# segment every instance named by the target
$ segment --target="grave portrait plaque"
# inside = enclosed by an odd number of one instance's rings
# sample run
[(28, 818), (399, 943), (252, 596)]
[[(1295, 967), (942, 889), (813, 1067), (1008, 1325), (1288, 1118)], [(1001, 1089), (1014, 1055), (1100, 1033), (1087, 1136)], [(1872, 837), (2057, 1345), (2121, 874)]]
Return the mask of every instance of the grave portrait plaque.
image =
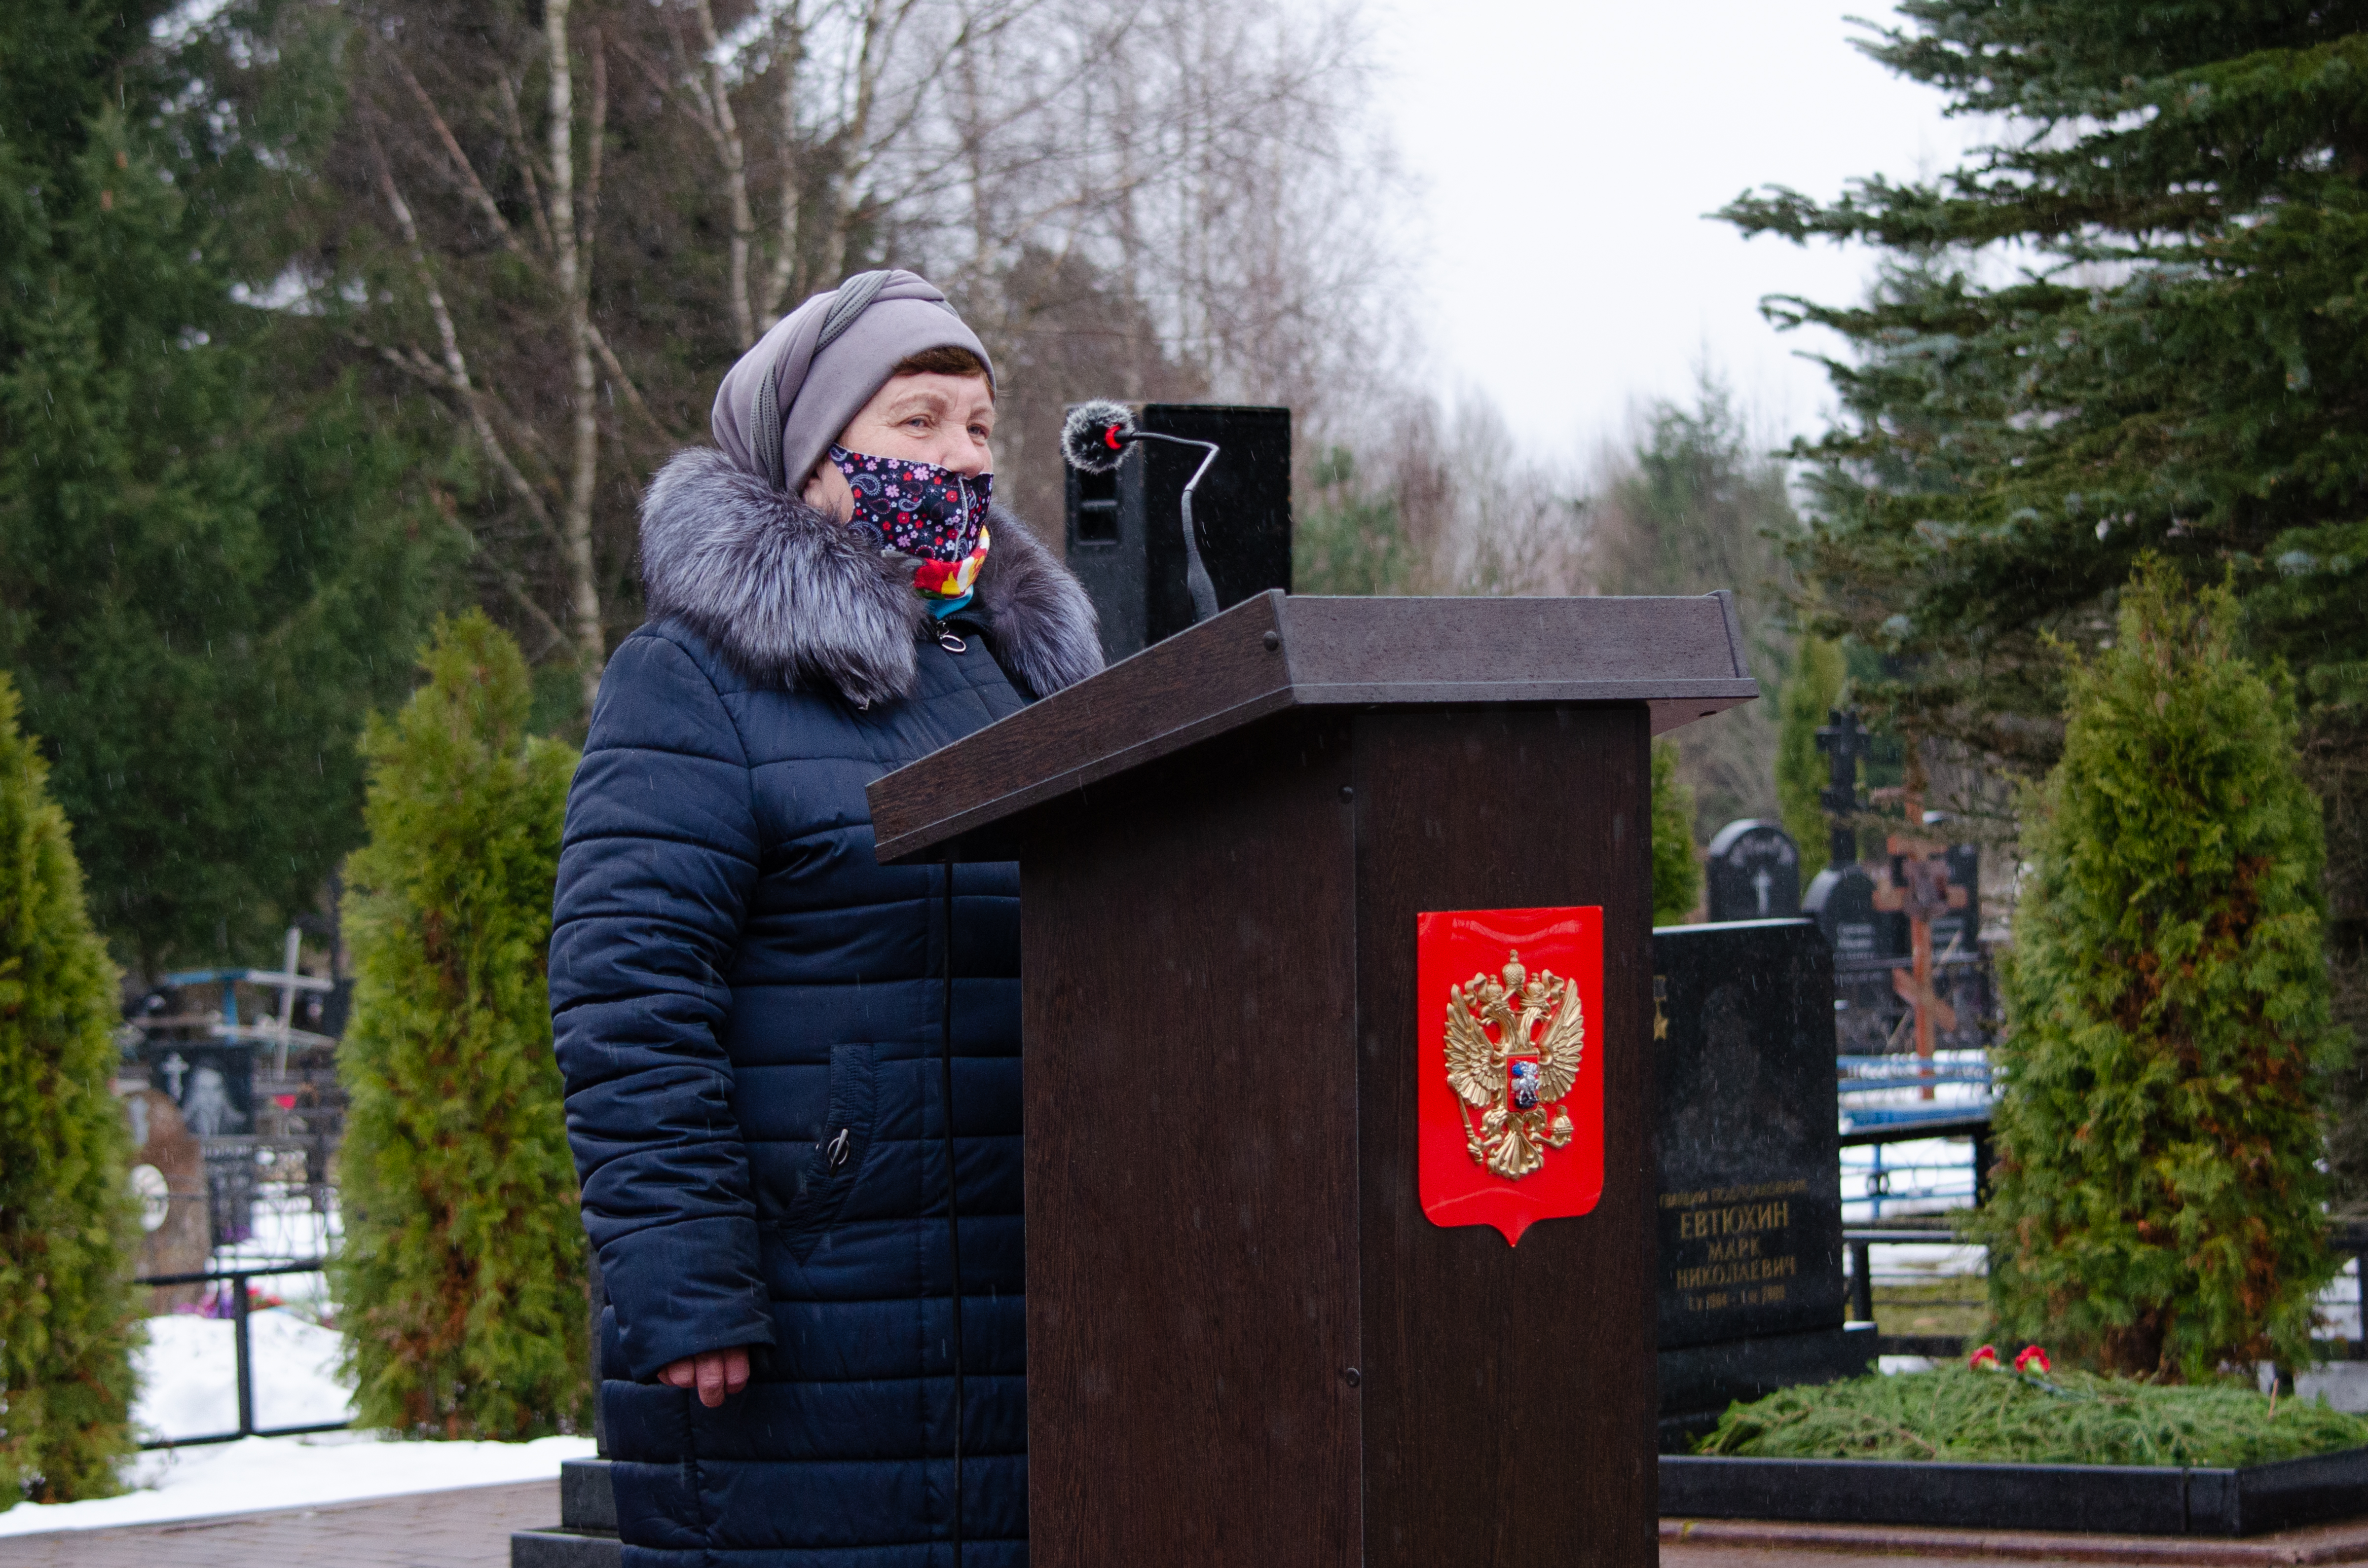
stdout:
[(1659, 1083), (1657, 1231), (1660, 1276), (1658, 1328), (1665, 1435), (1675, 1423), (1698, 1431), (1731, 1400), (1862, 1371), (1865, 1342), (1847, 1333), (1837, 1119), (1833, 963), (1814, 922), (1800, 918), (1658, 928), (1654, 935), (1656, 1059)]
[(1801, 914), (1800, 856), (1796, 842), (1779, 824), (1747, 818), (1727, 824), (1712, 841), (1708, 852), (1707, 915), (1711, 923), (1794, 917)]
[[(139, 1086), (119, 1096), (129, 1124), (132, 1149), (131, 1184), (142, 1205), (142, 1243), (135, 1272), (144, 1276), (194, 1273), (206, 1269), (211, 1239), (205, 1164), (198, 1139), (189, 1132), (176, 1103), (159, 1089)], [(206, 1286), (154, 1287), (151, 1292), (151, 1312), (159, 1314), (199, 1303)]]

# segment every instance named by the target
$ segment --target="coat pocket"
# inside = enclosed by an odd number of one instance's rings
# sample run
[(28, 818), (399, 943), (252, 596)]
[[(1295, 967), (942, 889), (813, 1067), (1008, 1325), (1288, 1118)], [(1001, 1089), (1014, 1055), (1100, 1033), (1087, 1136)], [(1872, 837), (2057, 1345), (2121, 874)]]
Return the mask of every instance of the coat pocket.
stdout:
[(876, 1108), (876, 1075), (874, 1055), (869, 1044), (838, 1044), (832, 1049), (828, 1108), (821, 1134), (803, 1176), (798, 1194), (778, 1223), (783, 1244), (802, 1263), (837, 1221), (859, 1178), (870, 1143)]

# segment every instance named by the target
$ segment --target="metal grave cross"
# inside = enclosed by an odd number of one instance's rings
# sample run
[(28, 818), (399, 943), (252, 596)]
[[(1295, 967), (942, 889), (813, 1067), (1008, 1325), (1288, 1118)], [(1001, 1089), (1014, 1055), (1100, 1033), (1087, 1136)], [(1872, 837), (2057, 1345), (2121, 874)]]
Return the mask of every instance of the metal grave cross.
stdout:
[(1871, 733), (1862, 727), (1854, 710), (1829, 710), (1828, 724), (1814, 732), (1818, 749), (1827, 756), (1829, 772), (1827, 788), (1819, 793), (1820, 805), (1830, 817), (1828, 863), (1836, 868), (1857, 861), (1857, 830), (1852, 819), (1860, 809), (1857, 788), (1858, 762), (1870, 755)]
[[(1935, 991), (1930, 922), (1949, 910), (1967, 907), (1968, 890), (1950, 883), (1943, 843), (1903, 833), (1889, 835), (1885, 847), (1891, 858), (1891, 878), (1875, 887), (1872, 900), (1878, 910), (1907, 914), (1910, 935), (1911, 967), (1908, 971), (1892, 971), (1893, 991), (1912, 1008), (1917, 1056), (1929, 1062), (1935, 1054), (1935, 1026), (1952, 1031), (1957, 1026), (1956, 1013)], [(1926, 824), (1920, 791), (1912, 786), (1902, 794), (1906, 820), (1919, 826)], [(1922, 1099), (1935, 1098), (1934, 1089), (1928, 1084), (1921, 1092)]]

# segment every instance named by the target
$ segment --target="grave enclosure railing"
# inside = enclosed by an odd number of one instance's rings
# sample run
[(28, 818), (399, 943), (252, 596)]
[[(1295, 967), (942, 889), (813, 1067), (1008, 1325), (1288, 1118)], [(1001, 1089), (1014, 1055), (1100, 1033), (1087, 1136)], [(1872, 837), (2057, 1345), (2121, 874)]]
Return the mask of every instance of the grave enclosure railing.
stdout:
[[(1881, 1160), (1882, 1148), (1894, 1143), (1964, 1140), (1969, 1142), (1971, 1196), (1976, 1206), (1987, 1198), (1986, 1174), (1992, 1161), (1989, 1108), (1985, 1103), (1865, 1107), (1844, 1106), (1845, 1128), (1839, 1139), (1843, 1147), (1873, 1146), (1877, 1164), (1867, 1175), (1867, 1196), (1876, 1218), (1872, 1225), (1845, 1226), (1843, 1234), (1849, 1263), (1847, 1280), (1850, 1320), (1863, 1324), (1875, 1324), (1870, 1248), (1878, 1244), (1964, 1244), (1938, 1215), (1926, 1215), (1920, 1228), (1912, 1218), (1884, 1223), (1880, 1206), (1889, 1191)], [(1894, 1054), (1838, 1059), (1841, 1094), (1914, 1089), (1947, 1083), (1987, 1089), (1990, 1079), (1987, 1064), (1920, 1062), (1915, 1057)], [(1954, 1355), (1956, 1340), (1942, 1335), (1886, 1334), (1877, 1329), (1877, 1347), (1884, 1354)]]
[(227, 1290), (234, 1348), (237, 1428), (233, 1431), (190, 1437), (164, 1437), (142, 1442), (143, 1450), (237, 1441), (245, 1437), (293, 1436), (347, 1429), (350, 1420), (263, 1428), (256, 1426), (248, 1280), (324, 1272), (326, 1259), (315, 1258), (193, 1272), (136, 1277), (132, 1283), (149, 1288), (222, 1284)]
[[(1875, 1323), (1871, 1252), (1875, 1245), (1928, 1245), (1982, 1246), (1952, 1229), (1896, 1224), (1844, 1227), (1843, 1238), (1849, 1259), (1848, 1284), (1850, 1320), (1860, 1323)], [(2318, 1342), (2340, 1346), (2349, 1358), (2368, 1358), (2368, 1222), (2351, 1221), (2335, 1223), (2330, 1233), (2329, 1248), (2338, 1257), (2352, 1259), (2362, 1294), (2357, 1338)], [(1961, 1346), (1952, 1335), (1884, 1335), (1878, 1331), (1878, 1346), (1889, 1352), (1934, 1355), (1955, 1355)]]
[[(1871, 1247), (1880, 1244), (1971, 1244), (1951, 1229), (1912, 1229), (1902, 1227), (1844, 1227), (1843, 1237), (1849, 1255), (1850, 1313), (1854, 1323), (1875, 1324), (1871, 1260)], [(1937, 1343), (1948, 1336), (1884, 1335), (1878, 1331), (1879, 1342), (1884, 1350), (1910, 1353), (1954, 1353), (1953, 1339), (1944, 1346)], [(1936, 1342), (1930, 1346), (1923, 1343), (1927, 1338)]]

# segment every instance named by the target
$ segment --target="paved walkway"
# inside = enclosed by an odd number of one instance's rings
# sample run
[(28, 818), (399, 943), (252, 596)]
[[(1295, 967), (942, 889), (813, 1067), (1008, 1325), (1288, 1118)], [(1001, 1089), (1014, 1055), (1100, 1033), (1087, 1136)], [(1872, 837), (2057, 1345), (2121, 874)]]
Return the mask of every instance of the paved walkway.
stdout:
[[(1675, 1546), (1664, 1540), (1659, 1550), (1659, 1568), (2093, 1568), (2100, 1563), (2151, 1563), (2157, 1568), (2178, 1568), (2189, 1562), (2235, 1568), (2208, 1552), (2192, 1558), (2148, 1551), (2161, 1542), (2146, 1543), (2124, 1556), (2102, 1555), (2085, 1546), (2067, 1542), (2063, 1552), (2016, 1554), (2003, 1560), (1995, 1554), (1956, 1555), (1926, 1548), (1911, 1548), (1891, 1552), (1858, 1551), (1802, 1548), (1749, 1548), (1688, 1544)], [(2358, 1564), (2362, 1559), (2355, 1556), (2329, 1559), (2305, 1557), (2281, 1560), (2287, 1564)]]
[(1920, 1554), (1854, 1554), (1818, 1551), (1756, 1550), (1728, 1547), (1673, 1546), (1664, 1542), (1659, 1551), (1659, 1568), (1999, 1568), (1995, 1560), (1932, 1557)]
[(560, 1489), (555, 1480), (421, 1494), (316, 1507), (98, 1530), (63, 1530), (0, 1539), (0, 1568), (507, 1568), (511, 1531), (557, 1525)]
[[(560, 1491), (555, 1480), (420, 1494), (360, 1502), (102, 1530), (64, 1530), (0, 1539), (0, 1568), (508, 1568), (510, 1532), (557, 1524)], [(2290, 1568), (2368, 1562), (2368, 1520), (2243, 1540), (2080, 1537), (1930, 1529), (1663, 1521), (1660, 1568), (2028, 1568), (2034, 1564), (2146, 1564), (2156, 1568)]]
[(1660, 1525), (1660, 1568), (1898, 1568), (1904, 1559), (1925, 1568), (2013, 1568), (2019, 1564), (2114, 1564), (2133, 1568), (2316, 1568), (2368, 1563), (2368, 1520), (2357, 1519), (2246, 1538), (2119, 1536), (1896, 1526), (1814, 1525), (1752, 1521), (1691, 1521), (1664, 1518)]

